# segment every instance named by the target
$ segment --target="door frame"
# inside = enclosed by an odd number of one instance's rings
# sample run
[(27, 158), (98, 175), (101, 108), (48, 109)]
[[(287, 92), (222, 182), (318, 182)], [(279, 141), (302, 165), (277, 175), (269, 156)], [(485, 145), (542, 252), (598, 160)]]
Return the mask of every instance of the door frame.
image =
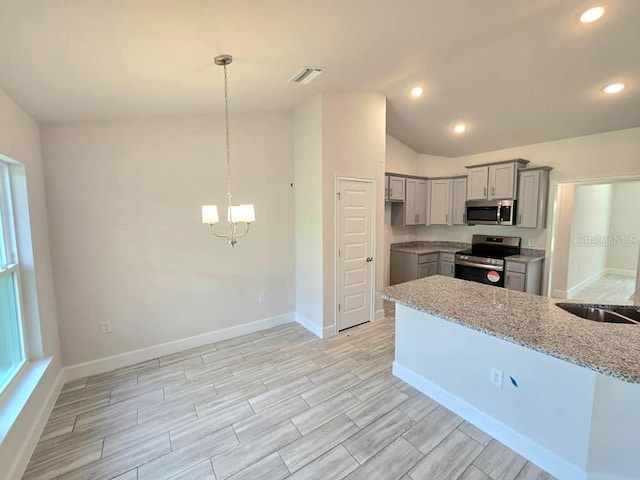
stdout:
[(370, 278), (371, 282), (370, 315), (369, 322), (373, 322), (375, 318), (375, 276), (377, 267), (376, 242), (376, 231), (377, 225), (376, 218), (377, 212), (376, 208), (377, 198), (377, 184), (375, 178), (363, 177), (359, 178), (355, 177), (335, 175), (333, 199), (334, 201), (334, 273), (334, 313), (333, 334), (339, 334), (339, 317), (340, 313), (338, 308), (339, 302), (339, 287), (340, 283), (339, 268), (339, 259), (338, 255), (340, 234), (338, 201), (339, 185), (341, 181), (351, 181), (371, 184), (372, 190), (372, 204), (371, 215), (372, 219), (370, 236), (371, 240), (373, 261), (371, 264)]
[[(553, 278), (556, 261), (555, 255), (556, 245), (556, 237), (561, 221), (560, 209), (562, 205), (561, 198), (561, 187), (568, 185), (578, 186), (583, 185), (595, 185), (631, 181), (640, 181), (640, 175), (636, 174), (620, 175), (589, 178), (579, 178), (556, 180), (550, 180), (549, 193), (549, 200), (547, 210), (547, 217), (550, 221), (547, 226), (547, 230), (546, 249), (548, 261), (545, 261), (543, 276), (543, 295), (550, 297), (554, 295), (553, 284)], [(640, 283), (640, 271), (636, 276), (636, 291)], [(571, 205), (571, 214), (573, 214), (573, 205)]]

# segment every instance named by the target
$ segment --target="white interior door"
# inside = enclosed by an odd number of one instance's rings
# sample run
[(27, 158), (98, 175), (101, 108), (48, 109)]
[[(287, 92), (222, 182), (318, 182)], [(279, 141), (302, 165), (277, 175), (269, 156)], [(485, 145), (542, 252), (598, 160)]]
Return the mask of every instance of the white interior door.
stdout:
[(338, 179), (338, 186), (338, 256), (338, 286), (337, 290), (338, 300), (338, 330), (342, 330), (372, 320), (373, 278), (374, 267), (373, 248), (373, 181)]

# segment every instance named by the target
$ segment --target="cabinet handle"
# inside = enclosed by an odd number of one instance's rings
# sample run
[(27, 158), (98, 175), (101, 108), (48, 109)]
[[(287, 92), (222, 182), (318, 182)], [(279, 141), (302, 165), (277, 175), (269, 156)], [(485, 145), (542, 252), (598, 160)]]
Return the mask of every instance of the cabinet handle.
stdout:
[(508, 274), (506, 277), (506, 286), (509, 287), (510, 285), (510, 277)]
[(463, 213), (462, 218), (463, 219), (462, 223), (464, 224), (468, 223), (466, 221), (466, 213)]
[(522, 222), (522, 214), (519, 215), (518, 224), (521, 224)]
[(495, 195), (495, 187), (492, 187), (491, 190), (491, 196), (494, 197)]
[(393, 197), (393, 189), (391, 186), (389, 189), (389, 197)]
[(448, 214), (445, 214), (445, 220), (448, 225)]
[(487, 188), (485, 187), (484, 186), (483, 193), (484, 191), (483, 196), (486, 197), (487, 195)]

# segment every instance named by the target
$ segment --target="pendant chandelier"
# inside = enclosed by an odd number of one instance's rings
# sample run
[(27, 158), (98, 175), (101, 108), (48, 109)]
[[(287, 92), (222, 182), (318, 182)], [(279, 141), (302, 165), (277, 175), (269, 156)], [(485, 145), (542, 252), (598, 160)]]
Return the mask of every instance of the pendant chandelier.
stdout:
[(216, 205), (206, 205), (202, 206), (202, 222), (209, 225), (214, 236), (221, 238), (225, 238), (233, 248), (239, 239), (248, 233), (251, 222), (255, 221), (254, 204), (232, 205), (230, 149), (229, 118), (227, 65), (231, 63), (233, 59), (231, 55), (220, 55), (214, 58), (214, 64), (224, 67), (225, 112), (226, 144), (227, 219), (230, 225), (230, 231), (229, 235), (224, 235), (216, 233), (215, 226), (219, 221), (218, 209)]

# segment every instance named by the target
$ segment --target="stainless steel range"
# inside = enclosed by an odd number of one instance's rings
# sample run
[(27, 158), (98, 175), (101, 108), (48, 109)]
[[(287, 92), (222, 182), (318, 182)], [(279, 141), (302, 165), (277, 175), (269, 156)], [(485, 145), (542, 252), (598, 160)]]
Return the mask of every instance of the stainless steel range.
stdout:
[(458, 278), (496, 286), (504, 287), (505, 257), (520, 254), (521, 238), (515, 237), (473, 235), (472, 249), (458, 252), (455, 259), (455, 277)]

